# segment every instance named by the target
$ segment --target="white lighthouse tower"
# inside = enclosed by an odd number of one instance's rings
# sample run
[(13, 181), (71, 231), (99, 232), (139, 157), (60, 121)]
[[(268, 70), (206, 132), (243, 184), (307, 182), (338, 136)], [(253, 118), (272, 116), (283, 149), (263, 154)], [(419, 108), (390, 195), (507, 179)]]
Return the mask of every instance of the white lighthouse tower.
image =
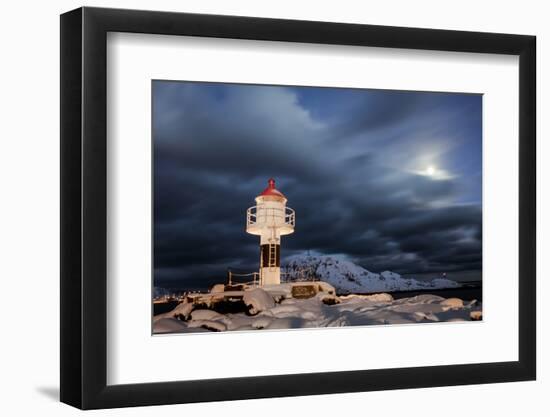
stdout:
[(260, 236), (260, 285), (273, 285), (280, 284), (280, 246), (281, 236), (290, 234), (294, 232), (295, 220), (295, 214), (294, 210), (286, 206), (287, 199), (280, 191), (275, 188), (275, 180), (272, 178), (268, 180), (268, 187), (260, 194), (255, 198), (256, 206), (250, 207), (247, 211), (247, 224), (246, 231), (251, 234)]

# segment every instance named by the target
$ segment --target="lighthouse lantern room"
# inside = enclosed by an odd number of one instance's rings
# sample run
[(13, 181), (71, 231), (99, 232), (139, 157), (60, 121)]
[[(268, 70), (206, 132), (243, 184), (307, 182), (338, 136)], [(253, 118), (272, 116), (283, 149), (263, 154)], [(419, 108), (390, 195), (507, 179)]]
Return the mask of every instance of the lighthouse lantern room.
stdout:
[(280, 252), (281, 236), (290, 234), (294, 232), (295, 222), (295, 214), (294, 210), (286, 206), (287, 200), (285, 196), (275, 187), (275, 179), (269, 179), (267, 188), (255, 198), (256, 205), (247, 209), (247, 225), (246, 229), (247, 233), (260, 236), (260, 284), (263, 286), (280, 284)]

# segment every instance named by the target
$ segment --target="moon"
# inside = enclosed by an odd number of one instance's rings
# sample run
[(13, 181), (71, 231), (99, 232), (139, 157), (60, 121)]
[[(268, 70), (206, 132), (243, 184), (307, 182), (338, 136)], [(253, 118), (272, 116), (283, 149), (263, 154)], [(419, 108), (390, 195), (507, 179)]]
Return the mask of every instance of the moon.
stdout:
[(437, 169), (433, 166), (432, 165), (428, 166), (426, 170), (426, 174), (429, 176), (433, 176), (435, 174), (436, 170)]

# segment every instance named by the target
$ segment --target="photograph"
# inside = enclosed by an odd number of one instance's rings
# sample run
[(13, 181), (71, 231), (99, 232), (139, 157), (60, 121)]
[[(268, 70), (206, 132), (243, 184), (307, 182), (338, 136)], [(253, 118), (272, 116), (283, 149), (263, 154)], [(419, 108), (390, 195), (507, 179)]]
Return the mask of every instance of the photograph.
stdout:
[(323, 328), (354, 326), (482, 321), (482, 94), (304, 86), (263, 85), (173, 80), (152, 80), (153, 218), (152, 334), (169, 334)]

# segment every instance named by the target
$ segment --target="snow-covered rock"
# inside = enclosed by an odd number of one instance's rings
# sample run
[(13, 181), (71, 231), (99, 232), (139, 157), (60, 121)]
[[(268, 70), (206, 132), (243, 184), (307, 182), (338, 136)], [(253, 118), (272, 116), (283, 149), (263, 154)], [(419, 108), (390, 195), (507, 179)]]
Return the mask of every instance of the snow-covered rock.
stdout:
[(210, 292), (213, 293), (221, 293), (225, 291), (225, 285), (223, 284), (216, 284), (211, 288)]
[(327, 304), (323, 300), (327, 293), (319, 293), (313, 297), (305, 299), (287, 298), (278, 303), (270, 302), (267, 297), (272, 297), (262, 289), (260, 292), (251, 291), (249, 300), (255, 308), (262, 309), (252, 316), (245, 313), (222, 314), (206, 309), (194, 310), (188, 319), (179, 323), (176, 318), (155, 317), (154, 326), (154, 333), (186, 333), (196, 331), (218, 331), (279, 329), (335, 327), (361, 325), (402, 324), (477, 321), (482, 319), (481, 304), (477, 302), (473, 304), (454, 298), (446, 299), (439, 296), (427, 294), (395, 300), (388, 294), (362, 295), (353, 294), (337, 297), (339, 303)]
[(272, 296), (266, 291), (260, 288), (256, 288), (244, 291), (243, 299), (244, 303), (249, 307), (249, 313), (254, 315), (262, 311), (270, 309), (275, 306), (275, 302)]
[(158, 334), (163, 333), (174, 333), (182, 331), (188, 327), (186, 323), (180, 320), (173, 318), (161, 318), (153, 322), (153, 332)]
[(200, 309), (198, 310), (194, 310), (191, 314), (191, 319), (194, 320), (212, 320), (216, 319), (220, 317), (220, 314), (212, 310), (204, 309)]
[(462, 300), (458, 298), (449, 298), (445, 300), (440, 304), (453, 309), (462, 308), (464, 304)]
[(342, 300), (358, 299), (362, 300), (366, 300), (374, 302), (388, 303), (393, 301), (394, 300), (392, 296), (390, 294), (386, 293), (378, 293), (369, 295), (351, 294), (338, 297)]
[(399, 274), (389, 271), (384, 271), (380, 273), (374, 273), (340, 256), (316, 255), (296, 255), (287, 259), (286, 265), (282, 267), (283, 277), (287, 280), (294, 281), (310, 279), (317, 279), (331, 284), (339, 294), (360, 293), (404, 291), (409, 290), (423, 290), (453, 288), (461, 287), (459, 283), (443, 278), (439, 278), (426, 282), (408, 278), (404, 278)]
[(473, 321), (478, 321), (482, 320), (482, 312), (480, 311), (471, 311), (470, 314), (470, 319)]
[(223, 321), (209, 320), (189, 320), (187, 323), (189, 328), (197, 328), (206, 329), (212, 331), (223, 331), (227, 330), (227, 326)]
[(187, 319), (194, 308), (193, 304), (186, 302), (182, 302), (175, 307), (175, 309), (169, 312), (158, 315), (154, 317), (154, 321), (158, 318), (177, 318), (185, 320)]

